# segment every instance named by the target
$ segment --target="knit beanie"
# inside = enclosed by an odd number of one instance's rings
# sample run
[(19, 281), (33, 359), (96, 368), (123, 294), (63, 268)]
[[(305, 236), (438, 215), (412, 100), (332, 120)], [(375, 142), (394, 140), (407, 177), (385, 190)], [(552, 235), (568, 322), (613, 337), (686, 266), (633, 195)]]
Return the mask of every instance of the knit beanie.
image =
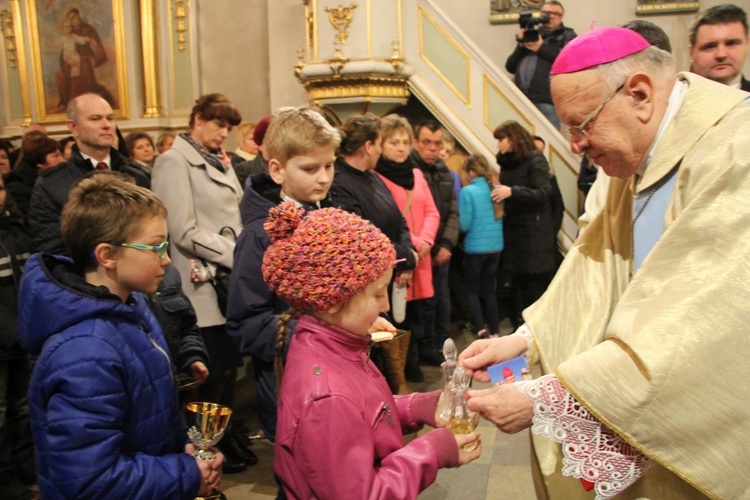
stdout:
[(271, 210), (264, 226), (273, 244), (265, 251), (262, 267), (263, 277), (270, 288), (297, 310), (306, 312), (325, 311), (352, 298), (382, 276), (394, 264), (395, 254), (392, 243), (377, 227), (356, 215), (334, 208), (325, 208), (308, 212), (287, 201)]

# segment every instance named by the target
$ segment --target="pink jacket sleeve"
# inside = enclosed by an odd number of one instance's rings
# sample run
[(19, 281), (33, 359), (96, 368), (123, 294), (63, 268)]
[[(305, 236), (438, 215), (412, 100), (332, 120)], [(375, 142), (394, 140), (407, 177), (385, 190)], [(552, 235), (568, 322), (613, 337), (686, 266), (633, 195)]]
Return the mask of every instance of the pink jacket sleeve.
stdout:
[(347, 398), (333, 396), (318, 400), (306, 406), (300, 419), (297, 436), (305, 436), (295, 441), (293, 452), (297, 463), (305, 476), (316, 498), (339, 498), (380, 499), (385, 498), (416, 499), (418, 493), (434, 482), (438, 468), (454, 466), (458, 460), (458, 449), (453, 435), (446, 429), (435, 429), (388, 454), (379, 464), (375, 463), (375, 450), (394, 443), (394, 428), (388, 425), (389, 413), (373, 426), (363, 419), (361, 410)]

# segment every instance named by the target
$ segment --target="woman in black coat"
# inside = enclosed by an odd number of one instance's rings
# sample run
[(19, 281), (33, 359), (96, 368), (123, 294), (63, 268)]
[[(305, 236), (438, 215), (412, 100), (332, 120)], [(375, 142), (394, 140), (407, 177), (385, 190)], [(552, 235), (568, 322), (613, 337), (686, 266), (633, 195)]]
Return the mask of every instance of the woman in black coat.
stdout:
[(505, 247), (503, 254), (504, 269), (511, 274), (511, 322), (515, 329), (523, 323), (521, 312), (537, 300), (545, 291), (550, 281), (555, 266), (554, 251), (554, 237), (550, 203), (551, 184), (549, 166), (543, 154), (536, 150), (532, 136), (516, 121), (508, 121), (497, 127), (494, 132), (499, 151), (497, 158), (500, 169), (500, 185), (492, 191), (492, 200), (505, 203), (504, 233)]

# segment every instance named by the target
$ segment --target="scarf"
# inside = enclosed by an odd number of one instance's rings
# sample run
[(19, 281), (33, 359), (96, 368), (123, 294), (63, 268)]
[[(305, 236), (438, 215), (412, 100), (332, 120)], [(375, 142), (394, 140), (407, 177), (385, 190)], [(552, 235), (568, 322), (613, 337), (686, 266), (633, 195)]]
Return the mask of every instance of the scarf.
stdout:
[(510, 151), (506, 153), (499, 153), (496, 155), (496, 159), (499, 166), (507, 170), (511, 170), (515, 168), (520, 165), (523, 161), (519, 161), (516, 157), (514, 151)]
[(228, 158), (223, 150), (219, 148), (218, 153), (213, 153), (208, 150), (199, 144), (187, 133), (185, 131), (179, 135), (198, 151), (202, 158), (209, 164), (221, 172), (226, 173), (229, 167), (228, 164)]
[(408, 158), (405, 162), (398, 163), (388, 159), (381, 155), (380, 159), (378, 161), (375, 171), (384, 176), (386, 179), (407, 190), (412, 190), (414, 187), (414, 179), (413, 166)]

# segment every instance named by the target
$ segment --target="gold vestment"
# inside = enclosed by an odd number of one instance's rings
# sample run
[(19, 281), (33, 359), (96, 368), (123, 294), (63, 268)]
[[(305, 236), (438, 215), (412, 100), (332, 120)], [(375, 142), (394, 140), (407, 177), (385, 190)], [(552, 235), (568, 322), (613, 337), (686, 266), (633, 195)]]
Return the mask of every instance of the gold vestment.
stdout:
[[(749, 94), (682, 72), (677, 77), (688, 82), (688, 90), (680, 109), (667, 128), (640, 183), (639, 192), (646, 192), (676, 167), (676, 181), (664, 221), (664, 233), (631, 281), (632, 225), (633, 179), (611, 179), (606, 205), (573, 246), (545, 295), (523, 313), (533, 335), (532, 360), (536, 374), (555, 373), (564, 386), (596, 417), (656, 463), (619, 498), (750, 497), (750, 256), (750, 107)], [(585, 493), (578, 480), (560, 475), (561, 445), (534, 435), (534, 446), (550, 498), (593, 498), (593, 492)]]

